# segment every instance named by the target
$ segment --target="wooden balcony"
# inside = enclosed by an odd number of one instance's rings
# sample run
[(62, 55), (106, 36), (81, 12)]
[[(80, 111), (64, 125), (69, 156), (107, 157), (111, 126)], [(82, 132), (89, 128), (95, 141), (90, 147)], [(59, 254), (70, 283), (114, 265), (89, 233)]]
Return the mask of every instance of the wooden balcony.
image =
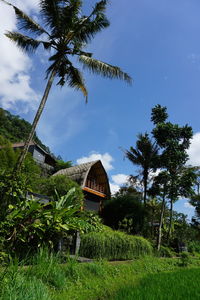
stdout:
[(93, 194), (98, 196), (102, 198), (106, 198), (106, 194), (105, 194), (94, 189), (88, 188), (87, 186), (83, 188), (83, 191), (85, 191)]
[(95, 178), (88, 178), (86, 182), (85, 188), (86, 187), (93, 190), (97, 191), (103, 194), (105, 194), (105, 186), (97, 181)]

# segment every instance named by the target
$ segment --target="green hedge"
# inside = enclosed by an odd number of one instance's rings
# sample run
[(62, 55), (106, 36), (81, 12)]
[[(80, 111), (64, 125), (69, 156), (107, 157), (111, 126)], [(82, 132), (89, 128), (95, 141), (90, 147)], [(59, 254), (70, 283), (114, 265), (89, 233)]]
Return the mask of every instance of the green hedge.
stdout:
[(93, 233), (82, 235), (80, 248), (79, 255), (84, 257), (91, 258), (99, 259), (101, 258), (111, 260), (127, 260), (139, 257), (140, 256), (149, 255), (152, 253), (152, 249), (151, 245), (148, 241), (141, 237), (128, 235), (124, 233), (117, 231)]

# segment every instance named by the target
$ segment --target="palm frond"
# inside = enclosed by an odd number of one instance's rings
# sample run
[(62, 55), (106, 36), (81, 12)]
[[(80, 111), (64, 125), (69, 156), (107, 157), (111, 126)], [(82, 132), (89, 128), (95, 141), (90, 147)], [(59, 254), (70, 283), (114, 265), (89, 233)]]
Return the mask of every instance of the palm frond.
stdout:
[(60, 17), (62, 25), (62, 26), (59, 30), (66, 38), (66, 40), (67, 42), (71, 40), (75, 35), (75, 32), (77, 32), (77, 26), (79, 23), (80, 19), (81, 19), (81, 21), (86, 18), (80, 18), (81, 12), (82, 2), (82, 0), (69, 0), (67, 4), (66, 2), (65, 4), (60, 11)]
[(106, 28), (110, 25), (110, 23), (104, 13), (105, 9), (106, 9), (107, 1), (104, 0), (97, 3), (94, 8), (90, 15), (87, 17), (82, 16), (84, 17), (78, 19), (77, 25), (75, 27), (73, 31), (73, 35), (69, 37), (72, 40), (88, 43), (89, 42), (94, 38), (95, 34)]
[(81, 12), (82, 2), (81, 0), (70, 0), (67, 6), (65, 3), (65, 5), (62, 9), (61, 14), (62, 12), (63, 23), (66, 27), (70, 24), (74, 23), (73, 22), (74, 17), (79, 16)]
[(52, 31), (56, 31), (61, 27), (60, 16), (60, 9), (59, 5), (61, 1), (59, 0), (40, 0), (40, 4), (41, 12), (45, 25), (51, 28)]
[(87, 89), (86, 89), (84, 80), (82, 75), (80, 71), (76, 68), (71, 65), (67, 70), (66, 77), (66, 81), (68, 82), (69, 86), (78, 90), (81, 90), (86, 99), (86, 103), (87, 103), (88, 95)]
[(81, 20), (79, 23), (79, 24), (75, 30), (75, 31), (71, 39), (75, 41), (88, 43), (89, 42), (93, 39), (95, 35), (103, 29), (109, 27), (110, 23), (106, 17), (101, 15), (99, 15), (93, 20), (92, 21), (88, 19), (82, 24)]
[(108, 3), (108, 2), (107, 0), (104, 0), (100, 1), (96, 3), (94, 8), (91, 14), (92, 15), (98, 14), (100, 13), (104, 13), (106, 9), (106, 7)]
[(36, 40), (25, 35), (21, 34), (17, 32), (12, 32), (8, 31), (5, 35), (11, 40), (22, 50), (26, 52), (33, 52), (37, 49), (39, 45), (44, 43), (46, 42)]
[(132, 83), (132, 79), (131, 78), (128, 74), (123, 72), (119, 67), (115, 66), (113, 66), (104, 62), (97, 60), (87, 56), (82, 55), (79, 57), (79, 61), (83, 64), (84, 68), (86, 68), (88, 69), (93, 73), (107, 77), (111, 79), (115, 79), (113, 78), (124, 80), (128, 82), (130, 84)]
[(13, 5), (5, 0), (0, 0), (2, 2), (3, 2), (8, 5), (12, 6)]
[(130, 151), (126, 150), (125, 153), (126, 158), (127, 158), (135, 165), (143, 165), (144, 160), (140, 152), (135, 149), (132, 147), (130, 147)]
[(17, 7), (9, 2), (8, 2), (5, 0), (0, 0), (1, 1), (10, 6), (12, 6), (15, 11), (16, 16), (17, 18), (19, 29), (24, 29), (30, 32), (40, 35), (44, 33), (48, 34), (44, 28), (36, 22), (30, 17)]
[(52, 48), (52, 44), (50, 42), (42, 41), (38, 41), (43, 44), (44, 48), (44, 49), (49, 50)]
[(42, 33), (48, 34), (46, 30), (31, 18), (26, 14), (18, 8), (17, 7), (13, 5), (13, 9), (14, 8), (18, 23), (19, 29), (26, 30), (37, 35), (39, 35), (44, 34)]
[(83, 77), (81, 73), (77, 68), (73, 67), (72, 63), (68, 60), (66, 56), (62, 56), (61, 57), (59, 53), (55, 53), (49, 60), (54, 61), (47, 70), (46, 75), (47, 73), (47, 78), (54, 68), (55, 71), (56, 69), (56, 74), (60, 79), (57, 84), (58, 85), (64, 86), (66, 82), (67, 82), (69, 86), (78, 90), (81, 90), (83, 94), (86, 98), (86, 103), (87, 101), (88, 94)]

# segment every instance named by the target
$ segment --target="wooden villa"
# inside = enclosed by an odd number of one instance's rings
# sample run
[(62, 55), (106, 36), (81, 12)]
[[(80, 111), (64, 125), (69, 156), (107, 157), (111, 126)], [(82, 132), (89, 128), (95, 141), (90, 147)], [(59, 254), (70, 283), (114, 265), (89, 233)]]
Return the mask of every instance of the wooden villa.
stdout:
[(53, 176), (60, 175), (65, 175), (78, 183), (81, 187), (84, 193), (85, 197), (84, 209), (96, 211), (100, 212), (103, 204), (103, 200), (110, 198), (110, 188), (107, 174), (100, 160), (96, 161), (85, 163), (65, 169), (63, 169), (54, 174)]
[[(55, 168), (56, 162), (55, 158), (50, 154), (48, 153), (41, 147), (33, 141), (32, 140), (29, 144), (28, 153), (29, 151), (32, 155), (34, 160), (43, 168), (53, 172), (54, 168)], [(23, 148), (25, 143), (23, 142), (18, 143), (12, 144), (12, 148), (16, 150), (17, 149), (21, 149)]]

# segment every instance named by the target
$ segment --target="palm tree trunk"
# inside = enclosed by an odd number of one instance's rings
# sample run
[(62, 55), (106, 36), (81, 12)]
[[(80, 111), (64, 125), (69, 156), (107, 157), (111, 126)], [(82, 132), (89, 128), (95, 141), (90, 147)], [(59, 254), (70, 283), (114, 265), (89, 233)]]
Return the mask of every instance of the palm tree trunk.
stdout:
[(162, 236), (162, 232), (163, 218), (164, 214), (165, 202), (165, 194), (163, 194), (162, 204), (161, 209), (160, 219), (158, 232), (157, 247), (158, 252), (160, 249)]
[(170, 219), (168, 231), (167, 238), (167, 244), (169, 244), (169, 241), (171, 236), (172, 228), (172, 224), (173, 210), (173, 199), (170, 199)]
[(23, 149), (15, 167), (14, 171), (14, 175), (15, 175), (19, 172), (21, 168), (25, 158), (28, 151), (29, 145), (31, 141), (33, 138), (35, 131), (37, 125), (44, 108), (53, 82), (56, 74), (56, 70), (54, 69), (53, 69), (49, 77), (44, 93), (38, 109), (33, 122), (32, 125), (31, 130), (27, 139), (25, 142)]

